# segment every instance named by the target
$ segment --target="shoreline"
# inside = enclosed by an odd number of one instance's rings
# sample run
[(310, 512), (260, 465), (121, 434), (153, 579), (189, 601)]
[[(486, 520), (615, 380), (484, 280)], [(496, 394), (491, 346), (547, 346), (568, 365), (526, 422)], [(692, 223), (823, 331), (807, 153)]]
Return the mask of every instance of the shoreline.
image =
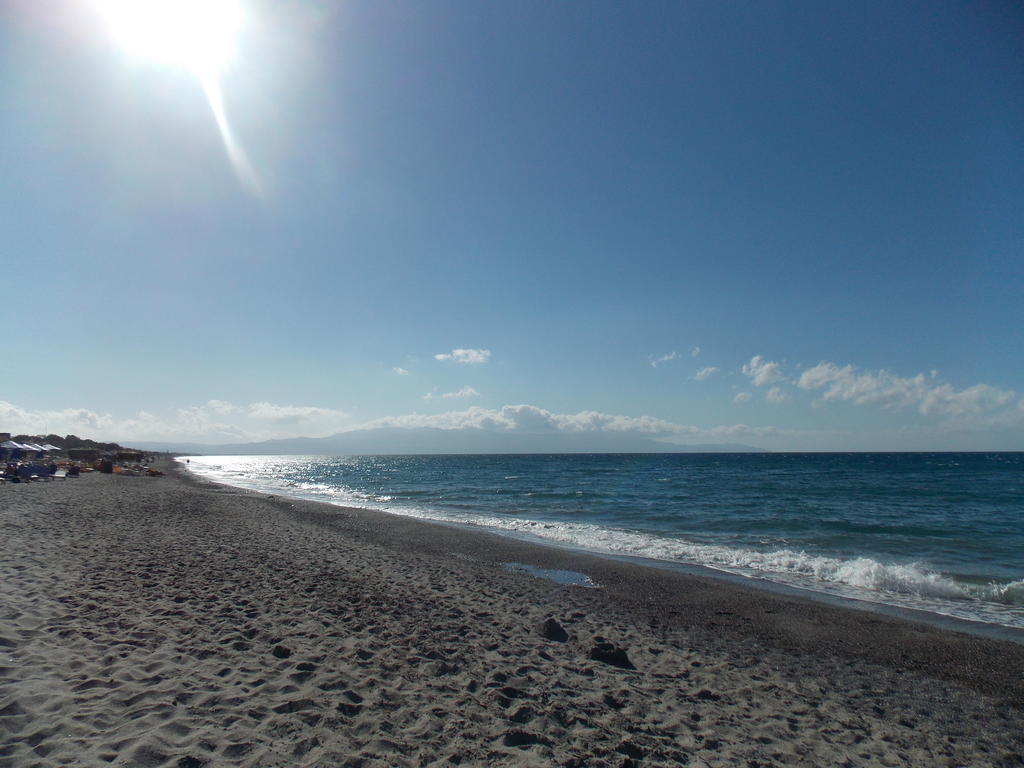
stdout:
[(842, 584), (838, 591), (774, 579), (769, 576), (746, 575), (710, 565), (652, 558), (643, 555), (589, 549), (575, 544), (508, 529), (494, 528), (469, 522), (461, 522), (377, 509), (371, 506), (356, 507), (300, 494), (290, 494), (274, 489), (263, 489), (207, 477), (184, 463), (185, 456), (174, 458), (175, 465), (191, 477), (254, 493), (278, 495), (284, 498), (316, 503), (341, 509), (361, 509), (372, 513), (417, 520), (426, 524), (451, 527), (469, 532), (481, 532), (501, 538), (644, 567), (670, 571), (700, 578), (717, 580), (747, 588), (848, 609), (886, 616), (901, 620), (928, 625), (937, 628), (1011, 642), (1024, 645), (1024, 628), (991, 621), (943, 612), (940, 608), (917, 607), (884, 600), (884, 595), (874, 598), (870, 595), (842, 594)]
[[(3, 545), (0, 689), (0, 766), (84, 764), (170, 766), (270, 765), (822, 765), (1024, 765), (1019, 719), (1024, 711), (1024, 646), (695, 576), (382, 513), (236, 489), (170, 466), (164, 479), (100, 476), (4, 489), (0, 521), (9, 535)], [(601, 589), (566, 586), (505, 567), (509, 563), (584, 573)]]

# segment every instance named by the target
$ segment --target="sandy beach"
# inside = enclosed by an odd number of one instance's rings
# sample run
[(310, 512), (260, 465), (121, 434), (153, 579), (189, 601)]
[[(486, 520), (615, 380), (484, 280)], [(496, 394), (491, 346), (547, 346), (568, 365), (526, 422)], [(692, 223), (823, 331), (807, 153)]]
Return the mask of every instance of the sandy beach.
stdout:
[[(592, 766), (1024, 766), (1024, 646), (673, 572), (383, 514), (251, 493), (196, 479), (168, 466), (162, 478), (89, 475), (77, 479), (0, 487), (0, 766), (167, 766), (385, 766), (469, 765)], [(508, 563), (584, 573), (598, 588), (559, 584)]]

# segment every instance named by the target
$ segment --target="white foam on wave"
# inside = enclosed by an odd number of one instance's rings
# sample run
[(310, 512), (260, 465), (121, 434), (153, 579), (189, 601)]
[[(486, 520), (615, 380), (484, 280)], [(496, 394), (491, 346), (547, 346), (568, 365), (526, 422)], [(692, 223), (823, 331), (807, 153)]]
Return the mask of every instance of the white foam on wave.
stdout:
[(593, 552), (701, 566), (739, 575), (851, 598), (928, 611), (964, 619), (1024, 628), (1024, 580), (1007, 583), (974, 584), (958, 581), (918, 563), (884, 563), (867, 557), (841, 558), (789, 549), (763, 551), (698, 542), (585, 523), (549, 522), (520, 518), (449, 512), (430, 508), (391, 505), (389, 496), (371, 494), (328, 483), (283, 481), (272, 474), (251, 475), (242, 462), (235, 466), (209, 461), (193, 467), (194, 471), (216, 481), (247, 488), (293, 495), (343, 506), (355, 506), (432, 521), (479, 526), (506, 533), (579, 548)]
[(986, 599), (1010, 605), (1020, 606), (1024, 606), (1024, 579), (1004, 584), (993, 584), (985, 585), (982, 589)]
[(457, 520), (453, 516), (418, 512), (414, 516), (458, 522), (467, 522), (533, 536), (600, 552), (701, 565), (753, 576), (790, 575), (877, 591), (947, 599), (964, 599), (979, 598), (968, 586), (915, 564), (885, 564), (869, 558), (842, 559), (787, 549), (764, 552), (742, 548), (702, 543), (580, 523), (548, 523), (530, 520), (480, 516), (470, 520)]

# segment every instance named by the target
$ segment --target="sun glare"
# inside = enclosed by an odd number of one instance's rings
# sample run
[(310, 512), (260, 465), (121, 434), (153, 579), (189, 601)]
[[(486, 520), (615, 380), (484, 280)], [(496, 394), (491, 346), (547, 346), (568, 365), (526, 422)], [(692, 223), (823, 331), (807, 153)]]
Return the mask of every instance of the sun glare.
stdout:
[(241, 0), (93, 0), (120, 45), (132, 54), (167, 66), (186, 70), (196, 77), (202, 85), (229, 158), (243, 184), (254, 193), (260, 194), (260, 182), (243, 148), (234, 136), (226, 114), (221, 84), (223, 71), (235, 52), (236, 37), (242, 22)]
[(241, 11), (238, 0), (95, 0), (96, 5), (107, 21), (113, 34), (123, 47), (133, 53), (165, 64), (188, 69), (202, 79), (218, 76), (234, 52), (235, 36), (241, 21)]

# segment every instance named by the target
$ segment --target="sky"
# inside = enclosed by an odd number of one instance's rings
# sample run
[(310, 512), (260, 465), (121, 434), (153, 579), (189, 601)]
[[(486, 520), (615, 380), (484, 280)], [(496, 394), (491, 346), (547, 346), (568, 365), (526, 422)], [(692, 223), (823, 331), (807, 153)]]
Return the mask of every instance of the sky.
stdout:
[(119, 0), (8, 0), (0, 5), (0, 263), (6, 342), (0, 360), (0, 431), (69, 434), (106, 440), (235, 442), (399, 425), (494, 431), (613, 432), (681, 443), (741, 443), (774, 450), (1024, 450), (1024, 9), (1018, 2), (613, 2), (604, 0), (391, 2), (306, 0), (137, 0), (131, 12)]

